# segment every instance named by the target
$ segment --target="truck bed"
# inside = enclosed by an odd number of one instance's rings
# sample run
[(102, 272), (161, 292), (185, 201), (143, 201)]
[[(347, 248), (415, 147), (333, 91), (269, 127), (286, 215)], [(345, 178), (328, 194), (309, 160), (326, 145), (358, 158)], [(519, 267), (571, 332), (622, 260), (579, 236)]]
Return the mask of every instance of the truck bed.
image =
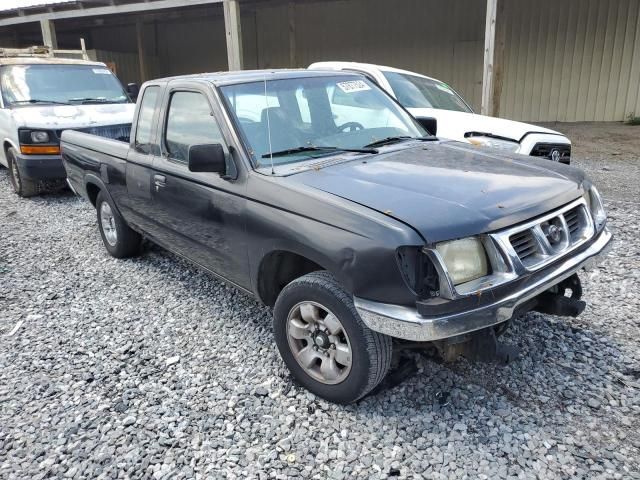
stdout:
[(130, 145), (127, 142), (73, 130), (65, 130), (61, 136), (61, 149), (63, 161), (69, 183), (76, 192), (86, 197), (85, 184), (85, 175), (92, 174), (102, 179), (113, 168), (124, 171), (126, 161)]

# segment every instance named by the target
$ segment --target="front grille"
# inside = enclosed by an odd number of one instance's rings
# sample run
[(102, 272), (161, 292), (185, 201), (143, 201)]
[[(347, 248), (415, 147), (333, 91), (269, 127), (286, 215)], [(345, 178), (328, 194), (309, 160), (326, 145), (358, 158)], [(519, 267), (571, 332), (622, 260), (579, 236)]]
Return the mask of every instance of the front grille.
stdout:
[(557, 161), (564, 163), (569, 163), (571, 155), (571, 145), (563, 144), (539, 143), (534, 145), (530, 155), (533, 156), (546, 158), (554, 161), (554, 151), (557, 152)]
[(564, 213), (564, 217), (566, 221), (571, 236), (574, 236), (579, 230), (581, 226), (580, 212), (579, 207), (576, 207)]
[(565, 207), (542, 217), (538, 220), (529, 222), (522, 226), (513, 228), (495, 235), (499, 237), (505, 237), (514, 255), (526, 269), (532, 270), (537, 269), (576, 248), (594, 235), (594, 229), (592, 221), (584, 200), (580, 199)]
[(530, 230), (526, 230), (510, 236), (510, 242), (519, 258), (523, 260), (537, 253), (538, 251), (538, 245), (535, 238)]
[[(115, 125), (99, 126), (73, 129), (73, 130), (115, 140), (126, 142), (129, 142), (131, 129), (131, 124), (123, 124), (119, 125)], [(63, 130), (57, 130), (56, 133), (59, 139)]]

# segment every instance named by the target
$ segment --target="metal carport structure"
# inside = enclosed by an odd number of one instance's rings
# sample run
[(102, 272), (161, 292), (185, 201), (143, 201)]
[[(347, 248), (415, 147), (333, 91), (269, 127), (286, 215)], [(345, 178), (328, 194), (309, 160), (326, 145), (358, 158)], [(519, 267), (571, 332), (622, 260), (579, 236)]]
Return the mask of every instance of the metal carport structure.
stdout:
[(23, 8), (0, 8), (0, 43), (39, 43), (74, 42), (63, 47), (76, 47), (78, 36), (87, 36), (88, 46), (104, 56), (108, 52), (119, 65), (119, 73), (126, 80), (142, 80), (158, 75), (190, 73), (205, 69), (303, 67), (317, 60), (349, 60), (388, 64), (438, 77), (456, 87), (478, 110), (511, 118), (538, 121), (622, 120), (640, 114), (640, 0), (537, 0), (340, 0), (102, 0), (56, 1), (34, 6), (39, 0), (16, 0), (28, 4)]

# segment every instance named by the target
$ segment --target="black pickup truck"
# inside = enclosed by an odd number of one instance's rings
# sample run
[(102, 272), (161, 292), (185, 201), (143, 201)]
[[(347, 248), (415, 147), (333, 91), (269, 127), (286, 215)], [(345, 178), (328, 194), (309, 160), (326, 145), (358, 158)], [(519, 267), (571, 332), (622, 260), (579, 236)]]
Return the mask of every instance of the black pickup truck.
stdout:
[(253, 295), (274, 309), (274, 336), (282, 358), (297, 380), (309, 390), (331, 401), (346, 403), (362, 398), (382, 381), (389, 369), (394, 348), (433, 346), (446, 358), (461, 353), (479, 359), (501, 351), (495, 339), (513, 317), (534, 309), (561, 315), (578, 315), (584, 307), (577, 272), (605, 250), (612, 241), (600, 196), (581, 170), (560, 164), (437, 139), (393, 99), (364, 77), (349, 73), (295, 70), (217, 73), (156, 80), (143, 85), (135, 113), (130, 144), (74, 131), (65, 131), (62, 136), (63, 161), (72, 189), (96, 206), (99, 229), (107, 251), (118, 258), (137, 254), (143, 236)]

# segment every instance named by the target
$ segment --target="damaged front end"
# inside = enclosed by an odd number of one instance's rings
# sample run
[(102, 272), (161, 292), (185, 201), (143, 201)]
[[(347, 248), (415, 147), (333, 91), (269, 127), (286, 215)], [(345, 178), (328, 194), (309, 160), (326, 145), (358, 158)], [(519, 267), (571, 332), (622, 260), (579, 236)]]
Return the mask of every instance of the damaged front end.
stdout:
[[(353, 300), (362, 319), (372, 330), (416, 344), (433, 343), (443, 358), (450, 359), (461, 355), (478, 360), (508, 362), (514, 358), (516, 352), (502, 347), (496, 339), (511, 319), (532, 311), (562, 316), (576, 317), (585, 309), (585, 302), (581, 301), (582, 289), (577, 272), (593, 263), (609, 249), (613, 236), (596, 215), (592, 215), (592, 205), (583, 197), (555, 211), (515, 227), (473, 238), (478, 239), (462, 243), (457, 240), (442, 248), (436, 246), (415, 251), (404, 249), (399, 251), (399, 264), (405, 276), (405, 281), (418, 298), (414, 307), (379, 303), (359, 298)], [(471, 253), (480, 251), (482, 246), (486, 259), (474, 263)], [(460, 258), (466, 258), (461, 266), (455, 262)]]
[[(516, 359), (519, 355), (519, 347), (500, 342), (498, 338), (508, 327), (510, 320), (498, 325), (470, 333), (433, 342), (439, 356), (446, 362), (452, 362), (462, 356), (472, 361), (502, 365), (507, 365)], [(578, 274), (573, 274), (572, 276), (527, 302), (521, 305), (520, 314), (532, 311), (559, 316), (576, 317), (582, 313), (586, 306), (586, 302), (582, 301), (582, 287)]]

